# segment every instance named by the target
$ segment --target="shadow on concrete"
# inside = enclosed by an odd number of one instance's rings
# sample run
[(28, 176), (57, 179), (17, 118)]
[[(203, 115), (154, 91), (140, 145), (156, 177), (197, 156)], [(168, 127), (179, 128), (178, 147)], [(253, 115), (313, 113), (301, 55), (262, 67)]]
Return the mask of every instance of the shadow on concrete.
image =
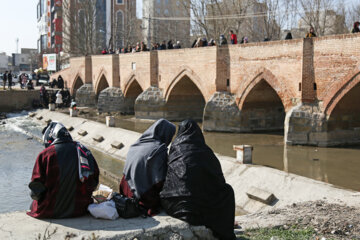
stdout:
[[(117, 231), (121, 232), (137, 230), (148, 229), (158, 226), (160, 222), (151, 217), (143, 218), (142, 217), (127, 219), (119, 218), (115, 220), (96, 219), (89, 214), (84, 216), (75, 218), (57, 219), (42, 219), (42, 221), (47, 222), (51, 224), (56, 224), (75, 229), (89, 231)], [(161, 212), (160, 216), (165, 216), (167, 215)]]

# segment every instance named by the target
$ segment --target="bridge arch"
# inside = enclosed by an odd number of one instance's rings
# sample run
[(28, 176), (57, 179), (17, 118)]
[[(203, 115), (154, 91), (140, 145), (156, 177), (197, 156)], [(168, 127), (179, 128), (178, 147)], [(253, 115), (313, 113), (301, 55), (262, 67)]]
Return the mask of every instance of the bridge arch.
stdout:
[(276, 131), (283, 130), (286, 112), (284, 103), (281, 97), (284, 95), (277, 79), (270, 72), (265, 70), (259, 74), (248, 84), (240, 98), (239, 107), (241, 110), (240, 125), (241, 131), (245, 132), (268, 131)]
[(192, 78), (196, 75), (190, 74), (186, 69), (179, 74), (175, 77), (165, 94), (166, 103), (165, 107), (166, 111), (166, 117), (171, 120), (180, 121), (185, 119), (190, 118), (201, 121), (203, 117), (203, 113), (206, 103), (206, 99), (201, 89), (199, 80), (195, 77), (196, 78)]
[(107, 80), (105, 76), (105, 74), (101, 74), (99, 78), (95, 87), (95, 93), (97, 97), (99, 96), (100, 92), (109, 87), (108, 81)]
[(328, 122), (327, 131), (342, 130), (353, 130), (360, 127), (360, 106), (359, 102), (360, 88), (360, 71), (358, 70), (345, 82), (341, 82), (335, 94), (329, 96), (329, 98), (324, 100), (328, 103), (325, 108), (325, 113), (327, 117)]
[(205, 93), (204, 94), (204, 89), (201, 84), (202, 82), (200, 78), (188, 67), (187, 66), (183, 66), (181, 71), (174, 77), (172, 79), (168, 87), (165, 92), (165, 96), (166, 101), (168, 100), (170, 95), (173, 90), (173, 89), (184, 77), (188, 77), (201, 93), (205, 100), (208, 100)]
[(72, 83), (71, 90), (71, 94), (74, 96), (76, 96), (76, 92), (83, 84), (84, 86), (84, 82), (81, 76), (79, 75), (81, 74), (77, 74)]
[(286, 91), (286, 90), (281, 87), (282, 86), (278, 79), (272, 73), (272, 72), (265, 68), (258, 70), (256, 75), (244, 89), (239, 89), (237, 93), (238, 99), (238, 105), (240, 110), (242, 109), (246, 98), (253, 89), (255, 87), (262, 81), (265, 81), (276, 93), (280, 99), (286, 111), (290, 110), (291, 106), (291, 100)]
[(137, 95), (136, 96), (136, 97), (143, 92), (143, 88), (142, 87), (138, 81), (136, 76), (137, 75), (133, 74), (128, 79), (124, 87), (124, 92), (123, 92), (125, 97), (129, 97)]
[(324, 108), (324, 112), (328, 117), (331, 115), (335, 108), (338, 104), (343, 98), (346, 95), (355, 87), (360, 83), (360, 63), (353, 71), (343, 78), (341, 82), (337, 83), (335, 86), (331, 86), (331, 88), (335, 90), (331, 91), (335, 94), (330, 94), (326, 97), (324, 98), (323, 103), (325, 107)]

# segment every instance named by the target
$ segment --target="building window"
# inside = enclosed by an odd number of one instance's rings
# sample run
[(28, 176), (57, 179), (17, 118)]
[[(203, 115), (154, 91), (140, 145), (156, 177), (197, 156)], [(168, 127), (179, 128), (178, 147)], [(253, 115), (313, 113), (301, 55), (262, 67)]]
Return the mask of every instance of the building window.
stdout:
[(123, 47), (124, 31), (124, 16), (122, 11), (120, 10), (116, 12), (116, 47), (119, 48)]
[(124, 1), (122, 0), (118, 0), (116, 1), (118, 5), (123, 4), (124, 4)]

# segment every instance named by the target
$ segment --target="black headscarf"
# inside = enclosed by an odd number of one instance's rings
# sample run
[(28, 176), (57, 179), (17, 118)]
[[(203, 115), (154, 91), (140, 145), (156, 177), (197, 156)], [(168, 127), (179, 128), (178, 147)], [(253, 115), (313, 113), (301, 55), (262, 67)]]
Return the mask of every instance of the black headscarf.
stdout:
[(225, 185), (225, 181), (219, 161), (211, 149), (206, 145), (204, 137), (200, 128), (194, 120), (184, 120), (181, 124), (177, 135), (170, 148), (168, 164), (168, 171), (163, 189), (160, 194), (162, 198), (188, 196), (194, 196), (196, 200), (201, 201), (206, 200), (206, 203), (211, 205), (213, 200), (216, 202), (216, 194), (223, 189)]
[(137, 198), (139, 198), (155, 184), (165, 180), (167, 168), (167, 147), (170, 143), (175, 133), (176, 129), (175, 125), (164, 119), (160, 119), (147, 129), (143, 134), (130, 148), (128, 152), (124, 169), (125, 180), (128, 182), (129, 186)]

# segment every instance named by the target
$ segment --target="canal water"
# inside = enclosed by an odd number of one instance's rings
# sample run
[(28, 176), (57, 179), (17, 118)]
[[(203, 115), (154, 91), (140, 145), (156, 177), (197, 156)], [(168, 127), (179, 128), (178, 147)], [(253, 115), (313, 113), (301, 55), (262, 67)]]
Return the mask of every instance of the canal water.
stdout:
[[(360, 190), (360, 148), (323, 148), (296, 146), (283, 146), (283, 134), (239, 134), (217, 133), (204, 133), (208, 145), (216, 152), (225, 155), (234, 157), (235, 153), (232, 149), (232, 145), (249, 144), (254, 147), (253, 160), (255, 164), (267, 166), (288, 172), (333, 184), (337, 186), (358, 191)], [(34, 123), (27, 116), (27, 112), (17, 114), (9, 114), (4, 125), (0, 120), (0, 190), (1, 194), (0, 201), (0, 213), (18, 210), (27, 210), (31, 201), (29, 195), (28, 184), (30, 180), (33, 166), (38, 153), (43, 150), (43, 145), (36, 139), (41, 137), (41, 126)], [(96, 151), (92, 150), (100, 167), (115, 174), (120, 177), (122, 172), (123, 162)], [(142, 133), (153, 122), (136, 120), (130, 116), (118, 116), (116, 126)], [(81, 116), (101, 122), (105, 122), (105, 116), (87, 113)], [(118, 186), (112, 186), (116, 191)]]

